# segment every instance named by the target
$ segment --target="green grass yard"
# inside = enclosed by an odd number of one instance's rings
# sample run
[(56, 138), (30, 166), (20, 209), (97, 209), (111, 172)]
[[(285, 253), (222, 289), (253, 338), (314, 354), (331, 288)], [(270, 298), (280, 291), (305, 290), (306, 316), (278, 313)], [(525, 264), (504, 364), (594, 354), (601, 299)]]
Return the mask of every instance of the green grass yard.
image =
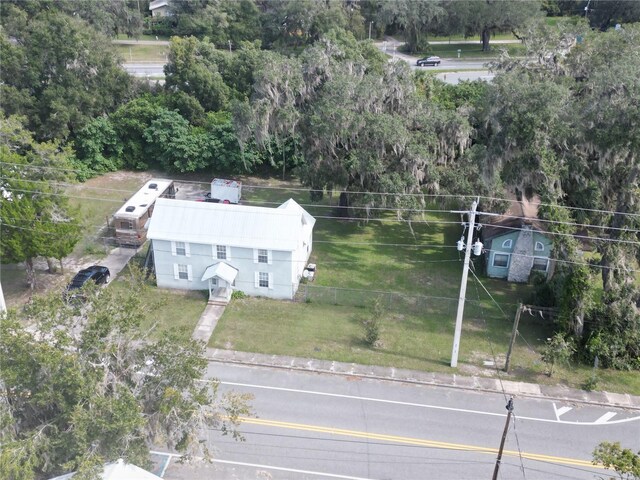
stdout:
[[(160, 339), (164, 333), (172, 329), (176, 329), (181, 337), (190, 338), (206, 305), (206, 293), (198, 291), (182, 291), (156, 288), (154, 283), (150, 283), (149, 288), (142, 290), (141, 300), (146, 307), (146, 314), (141, 325), (142, 331), (151, 330), (151, 338)], [(127, 287), (127, 283), (118, 279), (111, 283), (108, 288), (124, 292)], [(121, 275), (126, 274), (126, 270)]]
[(169, 50), (169, 45), (133, 44), (115, 44), (114, 46), (125, 62), (162, 62), (166, 61)]
[(434, 44), (430, 45), (430, 50), (429, 55), (436, 55), (445, 58), (458, 58), (458, 50), (460, 50), (460, 59), (481, 58), (494, 58), (499, 56), (503, 50), (506, 50), (510, 56), (523, 56), (526, 52), (525, 46), (519, 43), (513, 44), (490, 44), (491, 50), (487, 52), (483, 51), (481, 43), (475, 44), (449, 43), (451, 44)]

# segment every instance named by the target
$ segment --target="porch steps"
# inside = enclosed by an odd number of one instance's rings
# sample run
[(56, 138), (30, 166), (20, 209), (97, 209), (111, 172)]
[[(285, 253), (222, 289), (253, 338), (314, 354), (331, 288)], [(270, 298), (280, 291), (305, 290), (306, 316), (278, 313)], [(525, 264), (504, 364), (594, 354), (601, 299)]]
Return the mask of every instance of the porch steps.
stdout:
[(208, 301), (208, 305), (225, 306), (227, 306), (229, 302), (223, 299), (213, 298)]

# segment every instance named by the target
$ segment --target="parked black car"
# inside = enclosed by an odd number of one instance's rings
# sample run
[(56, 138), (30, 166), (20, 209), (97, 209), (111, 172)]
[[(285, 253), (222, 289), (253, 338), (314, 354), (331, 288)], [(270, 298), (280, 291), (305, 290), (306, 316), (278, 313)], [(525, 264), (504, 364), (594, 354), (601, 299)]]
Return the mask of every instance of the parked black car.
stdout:
[(94, 265), (78, 272), (67, 287), (65, 293), (67, 297), (73, 297), (72, 291), (82, 288), (86, 283), (87, 281), (91, 280), (98, 285), (107, 284), (110, 278), (110, 272), (108, 268), (104, 266)]

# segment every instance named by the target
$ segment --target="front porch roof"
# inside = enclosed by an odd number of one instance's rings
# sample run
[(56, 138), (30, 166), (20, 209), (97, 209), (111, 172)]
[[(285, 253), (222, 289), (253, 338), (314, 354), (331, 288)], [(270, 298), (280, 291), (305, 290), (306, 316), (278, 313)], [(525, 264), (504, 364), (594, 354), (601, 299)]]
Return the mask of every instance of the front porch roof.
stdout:
[(204, 281), (214, 277), (217, 277), (231, 284), (233, 283), (238, 273), (238, 269), (235, 268), (224, 262), (218, 262), (218, 263), (208, 266), (205, 271), (203, 275), (201, 280)]

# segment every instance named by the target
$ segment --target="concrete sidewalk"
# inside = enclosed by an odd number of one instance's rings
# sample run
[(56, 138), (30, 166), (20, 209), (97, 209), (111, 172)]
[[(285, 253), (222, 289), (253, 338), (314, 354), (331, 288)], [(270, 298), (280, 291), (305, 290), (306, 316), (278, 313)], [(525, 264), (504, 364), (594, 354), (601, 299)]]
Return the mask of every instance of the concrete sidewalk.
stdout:
[(230, 363), (322, 373), (343, 375), (452, 388), (501, 393), (522, 397), (533, 397), (578, 403), (607, 406), (614, 406), (636, 410), (640, 410), (640, 397), (632, 395), (593, 391), (589, 392), (557, 385), (541, 385), (495, 378), (462, 376), (455, 374), (423, 372), (390, 367), (372, 366), (296, 357), (269, 355), (208, 348), (206, 354), (208, 360), (213, 362)]
[(216, 326), (218, 321), (224, 312), (226, 306), (214, 305), (208, 304), (205, 308), (195, 329), (192, 335), (193, 340), (200, 340), (207, 344)]

